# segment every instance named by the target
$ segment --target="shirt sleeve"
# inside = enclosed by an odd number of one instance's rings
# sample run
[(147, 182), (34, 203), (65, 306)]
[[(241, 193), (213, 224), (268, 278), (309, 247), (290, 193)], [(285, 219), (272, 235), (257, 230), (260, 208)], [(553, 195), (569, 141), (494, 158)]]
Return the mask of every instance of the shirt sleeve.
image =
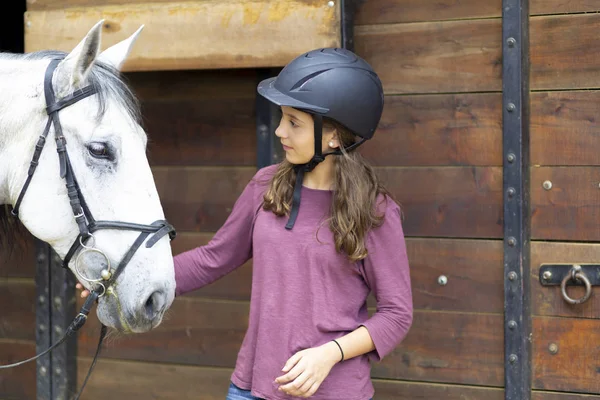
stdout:
[(254, 221), (259, 208), (262, 203), (262, 195), (258, 178), (265, 174), (261, 169), (247, 185), (242, 193), (235, 203), (231, 213), (224, 224), (215, 234), (208, 244), (179, 254), (174, 257), (174, 261), (176, 288), (176, 297), (203, 287), (217, 280), (242, 265), (252, 257), (252, 236)]
[(404, 236), (401, 221), (400, 207), (392, 200), (387, 197), (384, 202), (385, 216), (383, 224), (371, 230), (367, 236), (366, 242), (368, 254), (363, 263), (365, 279), (375, 297), (377, 306), (376, 311), (363, 325), (367, 328), (375, 346), (375, 351), (368, 355), (375, 361), (379, 361), (393, 350), (404, 339), (412, 324), (413, 311), (412, 294), (408, 261)]

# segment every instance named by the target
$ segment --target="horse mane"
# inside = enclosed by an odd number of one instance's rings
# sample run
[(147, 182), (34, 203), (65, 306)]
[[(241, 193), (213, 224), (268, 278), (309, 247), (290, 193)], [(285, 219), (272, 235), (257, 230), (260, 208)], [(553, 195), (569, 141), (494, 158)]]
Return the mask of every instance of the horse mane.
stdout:
[(16, 217), (11, 214), (12, 207), (8, 205), (0, 205), (0, 253), (3, 257), (0, 260), (0, 271), (2, 266), (4, 256), (10, 256), (14, 250), (24, 250), (29, 233)]

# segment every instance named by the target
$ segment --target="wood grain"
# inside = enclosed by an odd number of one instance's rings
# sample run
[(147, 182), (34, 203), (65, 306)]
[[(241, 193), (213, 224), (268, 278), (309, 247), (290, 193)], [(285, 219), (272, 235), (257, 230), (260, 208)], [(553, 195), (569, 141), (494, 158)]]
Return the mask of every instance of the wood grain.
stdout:
[(12, 339), (29, 340), (35, 341), (36, 336), (35, 329), (35, 284), (33, 280), (24, 280), (4, 279), (0, 281), (0, 303), (2, 307), (0, 322), (0, 339), (4, 339), (8, 338)]
[[(533, 355), (532, 384), (533, 388), (556, 391), (565, 391), (600, 394), (600, 348), (596, 344), (600, 339), (600, 320), (592, 319), (536, 317), (533, 320)], [(559, 352), (552, 354), (549, 350), (550, 344), (556, 344)]]
[(431, 22), (415, 24), (377, 25), (358, 26), (355, 30), (356, 52), (368, 61), (381, 78), (386, 94), (467, 92), (476, 91), (500, 91), (502, 70), (501, 53), (502, 33), (499, 19), (445, 22)]
[(2, 247), (0, 244), (0, 278), (16, 277), (21, 278), (33, 278), (35, 273), (35, 249), (33, 237), (27, 232), (22, 239), (14, 236), (6, 241), (11, 244), (10, 247)]
[[(593, 167), (532, 167), (531, 172), (531, 235), (533, 239), (579, 241), (600, 241), (600, 170)], [(543, 185), (544, 181), (549, 181), (553, 184), (551, 190), (544, 190)]]
[[(71, 51), (92, 27), (101, 19), (105, 19), (102, 40), (105, 47), (125, 39), (136, 31), (141, 25), (145, 27), (123, 68), (127, 71), (238, 68), (283, 66), (303, 52), (322, 47), (340, 47), (340, 19), (339, 7), (329, 7), (321, 1), (288, 0), (273, 2), (266, 0), (249, 1), (231, 0), (205, 0), (199, 1), (109, 5), (40, 11), (29, 11), (25, 13), (25, 51), (29, 52), (48, 49)], [(272, 40), (275, 33), (278, 40)]]
[(600, 91), (564, 91), (559, 92), (531, 93), (531, 138), (530, 144), (532, 165), (552, 166), (571, 165), (600, 165), (600, 153), (597, 149), (599, 140), (598, 127), (597, 121), (600, 120)]
[[(36, 363), (29, 363), (20, 367), (3, 370), (0, 374), (0, 398), (9, 400), (34, 399), (36, 395)], [(35, 341), (17, 341), (0, 339), (0, 364), (7, 364), (17, 362), (35, 355)]]
[(383, 114), (374, 138), (360, 147), (360, 151), (373, 165), (384, 166), (465, 166), (469, 165), (480, 166), (502, 165), (502, 133), (501, 94), (488, 94), (424, 95), (386, 96)]
[(600, 73), (600, 43), (597, 39), (597, 33), (600, 26), (600, 14), (594, 14), (536, 17), (530, 21), (530, 61), (531, 65), (530, 78), (531, 89), (540, 90), (595, 88), (600, 86), (598, 77)]

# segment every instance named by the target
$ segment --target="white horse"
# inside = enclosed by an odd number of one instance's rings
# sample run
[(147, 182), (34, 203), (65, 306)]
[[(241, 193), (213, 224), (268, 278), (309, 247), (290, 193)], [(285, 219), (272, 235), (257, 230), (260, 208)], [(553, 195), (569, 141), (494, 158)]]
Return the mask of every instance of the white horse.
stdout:
[[(98, 92), (61, 110), (59, 116), (72, 168), (84, 199), (96, 220), (129, 222), (146, 225), (165, 218), (146, 155), (147, 137), (139, 122), (139, 106), (133, 95), (119, 76), (119, 71), (142, 28), (126, 40), (100, 53), (102, 21), (99, 21), (70, 54), (47, 51), (22, 55), (0, 53), (0, 204), (15, 206), (26, 179), (34, 148), (47, 123), (44, 77), (52, 58), (64, 57), (55, 70), (52, 82), (57, 101), (90, 84)], [(157, 327), (173, 300), (175, 287), (173, 260), (168, 236), (163, 236), (151, 247), (141, 246), (104, 295), (98, 299), (97, 315), (103, 324), (124, 332), (143, 332)], [(64, 258), (80, 233), (63, 179), (52, 127), (30, 185), (23, 196), (18, 215), (23, 225), (36, 237), (50, 244), (60, 257)], [(93, 233), (94, 247), (104, 253), (112, 265), (117, 266), (141, 232), (104, 229)], [(86, 252), (80, 259), (79, 269), (75, 267), (77, 255), (69, 262), (69, 267), (89, 290), (95, 285), (81, 277), (100, 277), (107, 264), (106, 259), (97, 252)]]

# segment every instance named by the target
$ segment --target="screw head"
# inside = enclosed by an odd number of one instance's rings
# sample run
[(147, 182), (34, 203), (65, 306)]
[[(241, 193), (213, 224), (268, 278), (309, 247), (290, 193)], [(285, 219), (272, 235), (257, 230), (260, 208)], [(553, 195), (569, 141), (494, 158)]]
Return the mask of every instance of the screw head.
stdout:
[(545, 181), (544, 181), (542, 185), (545, 190), (551, 190), (553, 185), (552, 186), (552, 182), (548, 180), (547, 180)]
[(550, 271), (544, 271), (543, 275), (542, 273), (542, 278), (547, 281), (548, 279), (549, 281), (552, 277), (552, 272)]
[(510, 247), (514, 247), (516, 244), (516, 239), (513, 237), (509, 237), (507, 241), (507, 242)]
[(506, 108), (507, 108), (508, 113), (509, 112), (513, 112), (516, 108), (515, 104), (513, 103), (508, 103)]
[(514, 153), (509, 153), (507, 156), (507, 160), (509, 163), (513, 163), (515, 161), (516, 157)]
[(518, 326), (517, 325), (516, 321), (512, 320), (508, 322), (508, 325), (509, 329), (513, 330), (514, 329)]
[(448, 280), (448, 278), (444, 275), (440, 275), (438, 278), (438, 284), (442, 286), (445, 286), (447, 284)]
[(516, 40), (512, 37), (511, 37), (507, 39), (507, 43), (510, 48), (514, 47), (516, 44)]
[(511, 187), (507, 189), (507, 195), (510, 199), (511, 198), (515, 195), (516, 191), (514, 188)]
[(509, 357), (509, 362), (512, 364), (516, 363), (518, 360), (518, 358), (516, 354), (511, 354)]
[(43, 366), (41, 367), (40, 367), (39, 371), (42, 376), (46, 376), (47, 372), (47, 368)]
[(517, 279), (517, 275), (516, 272), (512, 271), (508, 274), (508, 279), (511, 281), (513, 281)]
[(557, 344), (553, 343), (551, 343), (548, 348), (549, 352), (554, 355), (555, 353), (556, 355), (558, 351), (558, 347)]

